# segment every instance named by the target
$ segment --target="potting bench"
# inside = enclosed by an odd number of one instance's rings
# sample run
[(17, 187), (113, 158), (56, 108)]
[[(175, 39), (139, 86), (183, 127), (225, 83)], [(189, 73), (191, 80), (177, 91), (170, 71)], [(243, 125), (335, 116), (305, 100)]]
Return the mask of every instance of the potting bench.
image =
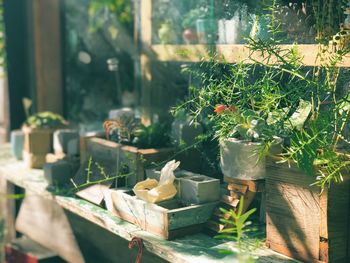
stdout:
[[(158, 258), (162, 261), (195, 263), (212, 262), (240, 262), (235, 255), (226, 255), (219, 253), (219, 249), (230, 247), (236, 247), (233, 243), (217, 240), (207, 235), (201, 233), (170, 241), (160, 239), (153, 235), (141, 230), (136, 226), (120, 219), (114, 216), (106, 210), (81, 199), (74, 197), (59, 195), (54, 195), (46, 190), (47, 182), (44, 178), (42, 170), (34, 169), (26, 169), (23, 162), (17, 161), (11, 157), (9, 145), (0, 146), (0, 193), (1, 197), (0, 202), (0, 216), (6, 217), (6, 225), (9, 229), (8, 234), (13, 237), (14, 229), (14, 223), (16, 212), (12, 203), (15, 201), (10, 196), (13, 192), (14, 186), (18, 187), (47, 199), (53, 200), (65, 210), (70, 212), (88, 221), (92, 224), (99, 226), (113, 234), (118, 236), (127, 241), (131, 240), (135, 237), (142, 239), (144, 250)], [(263, 247), (254, 253), (259, 258), (258, 262), (297, 262)], [(128, 248), (119, 247), (120, 250)]]

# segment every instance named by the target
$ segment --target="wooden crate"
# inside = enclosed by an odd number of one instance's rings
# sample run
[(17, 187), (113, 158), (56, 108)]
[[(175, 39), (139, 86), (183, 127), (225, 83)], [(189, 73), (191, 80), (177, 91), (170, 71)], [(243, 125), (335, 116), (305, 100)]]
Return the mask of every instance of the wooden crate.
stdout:
[(153, 165), (152, 164), (164, 161), (171, 157), (174, 152), (173, 148), (153, 149), (141, 149), (131, 146), (127, 146), (100, 138), (86, 138), (86, 152), (85, 156), (88, 158), (91, 157), (96, 160), (103, 163), (110, 163), (114, 171), (121, 171), (126, 169), (128, 173), (133, 173), (133, 175), (127, 177), (127, 181), (126, 185), (131, 187), (135, 185), (136, 183), (145, 179), (145, 169)]
[(127, 221), (137, 225), (142, 229), (165, 239), (171, 239), (201, 231), (203, 226), (209, 219), (213, 213), (218, 203), (216, 202), (208, 203), (199, 205), (183, 206), (178, 200), (174, 199), (156, 204), (148, 203), (139, 199), (133, 195), (132, 191), (118, 190), (111, 190), (110, 203), (108, 204), (108, 198), (106, 198), (107, 209), (117, 216)]
[(276, 164), (276, 160), (270, 159), (267, 163), (266, 192), (267, 228), (267, 244), (271, 249), (286, 255), (308, 262), (350, 262), (350, 251), (348, 245), (350, 241), (349, 234), (349, 225), (350, 185), (349, 180), (345, 178), (344, 182), (327, 189), (320, 195), (321, 189), (315, 186), (309, 186), (316, 181), (314, 177), (308, 176), (298, 169), (295, 165), (289, 168), (287, 164)]
[(53, 130), (51, 129), (34, 129), (29, 127), (23, 126), (22, 130), (24, 134), (23, 155), (23, 159), (25, 163), (28, 168), (42, 168), (45, 163), (45, 158), (46, 154), (52, 152)]
[(24, 144), (23, 148), (26, 152), (34, 154), (44, 155), (51, 152), (52, 151), (53, 131), (54, 130), (48, 129), (33, 129), (29, 127), (23, 127), (22, 130), (24, 134)]

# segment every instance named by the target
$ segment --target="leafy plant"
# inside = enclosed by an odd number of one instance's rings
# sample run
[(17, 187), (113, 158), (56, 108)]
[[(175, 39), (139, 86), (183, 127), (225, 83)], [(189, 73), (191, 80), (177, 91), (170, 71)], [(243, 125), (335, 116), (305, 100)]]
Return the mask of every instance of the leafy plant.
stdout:
[(26, 120), (24, 124), (32, 128), (56, 128), (67, 125), (68, 124), (67, 122), (61, 115), (50, 112), (46, 111), (48, 112), (40, 112), (31, 116)]
[(139, 148), (158, 148), (167, 146), (170, 144), (170, 140), (169, 127), (166, 125), (155, 123), (149, 126), (145, 126), (140, 123), (134, 116), (122, 115), (118, 119), (105, 121), (103, 126), (106, 132), (107, 138), (122, 144), (133, 145)]
[(183, 19), (182, 26), (184, 29), (191, 28), (195, 28), (196, 24), (196, 21), (199, 19), (208, 18), (209, 16), (209, 9), (204, 7), (200, 7), (191, 10), (187, 13), (184, 15)]
[(350, 115), (349, 92), (342, 96), (338, 89), (340, 70), (338, 66), (350, 51), (349, 40), (349, 35), (341, 31), (335, 35), (327, 42), (320, 42), (318, 48), (319, 52), (313, 67), (304, 67), (303, 58), (298, 52), (297, 45), (290, 47), (281, 45), (281, 29), (278, 20), (274, 17), (281, 1), (271, 0), (268, 7), (271, 39), (266, 40), (258, 39), (250, 39), (247, 46), (251, 54), (247, 59), (236, 64), (228, 64), (224, 58), (215, 57), (207, 64), (203, 64), (200, 70), (192, 74), (202, 80), (203, 86), (199, 88), (190, 87), (190, 96), (174, 109), (174, 113), (182, 108), (192, 115), (193, 121), (199, 121), (208, 120), (217, 138), (223, 139), (233, 137), (248, 140), (262, 142), (262, 150), (265, 154), (275, 136), (285, 138), (283, 161), (294, 162), (309, 175), (315, 176), (317, 185), (324, 187), (329, 186), (334, 182), (341, 182), (348, 163), (344, 154), (339, 154), (339, 147), (344, 144), (349, 145), (350, 140), (345, 136), (344, 131), (348, 124)]
[(132, 144), (140, 148), (156, 148), (165, 147), (169, 145), (170, 143), (170, 139), (169, 128), (167, 125), (156, 123), (146, 127), (143, 124), (140, 128), (135, 131), (135, 137)]
[(92, 32), (102, 27), (105, 23), (108, 17), (112, 15), (116, 15), (117, 20), (124, 26), (131, 28), (133, 20), (132, 11), (132, 0), (92, 0), (89, 7), (89, 13)]
[[(258, 231), (255, 227), (252, 227), (252, 222), (248, 221), (251, 215), (256, 212), (256, 208), (254, 208), (244, 213), (243, 214), (244, 200), (243, 195), (240, 199), (238, 210), (236, 211), (232, 209), (228, 210), (221, 208), (220, 209), (223, 215), (220, 219), (221, 223), (225, 224), (227, 227), (220, 231), (219, 230), (219, 235), (215, 236), (215, 238), (220, 239), (224, 239), (234, 241), (238, 245), (239, 255), (244, 256), (244, 262), (255, 262), (254, 258), (251, 255), (252, 252), (261, 246), (261, 242), (258, 240), (252, 241), (252, 237), (250, 237), (253, 233)], [(231, 254), (234, 252), (230, 250), (223, 250), (220, 252), (227, 254)]]

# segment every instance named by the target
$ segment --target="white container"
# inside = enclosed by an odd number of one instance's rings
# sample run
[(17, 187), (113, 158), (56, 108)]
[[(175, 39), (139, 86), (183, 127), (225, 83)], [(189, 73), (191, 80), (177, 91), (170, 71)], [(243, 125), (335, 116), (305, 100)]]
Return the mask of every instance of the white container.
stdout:
[(261, 145), (260, 143), (256, 143), (239, 140), (232, 138), (227, 139), (220, 141), (220, 165), (222, 172), (226, 177), (231, 178), (246, 180), (253, 180), (264, 179), (266, 171), (265, 164), (265, 157), (258, 161), (258, 152)]
[[(222, 140), (220, 142), (220, 165), (222, 172), (226, 177), (231, 178), (245, 180), (257, 180), (265, 178), (266, 170), (266, 158), (262, 157), (259, 161), (259, 152), (261, 148), (261, 143), (259, 143), (244, 141), (233, 138)], [(282, 147), (280, 146), (283, 140), (280, 138), (276, 137), (274, 145), (270, 148), (270, 153), (274, 155), (278, 154), (282, 152)]]

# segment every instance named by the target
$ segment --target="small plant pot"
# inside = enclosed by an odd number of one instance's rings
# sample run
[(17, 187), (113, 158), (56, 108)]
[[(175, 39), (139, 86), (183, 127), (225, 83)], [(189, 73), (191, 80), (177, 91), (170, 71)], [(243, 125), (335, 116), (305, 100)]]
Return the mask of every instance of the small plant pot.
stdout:
[(266, 171), (265, 164), (265, 159), (263, 158), (259, 161), (257, 152), (259, 151), (260, 143), (256, 143), (243, 141), (232, 138), (230, 139), (222, 140), (220, 143), (220, 166), (223, 173), (225, 177), (246, 180), (255, 180), (264, 179)]
[(176, 33), (170, 24), (166, 23), (162, 23), (164, 24), (161, 24), (158, 30), (158, 36), (161, 43), (162, 44), (173, 44), (177, 42), (177, 38)]
[(182, 36), (185, 43), (189, 45), (190, 44), (194, 44), (198, 42), (197, 34), (196, 31), (190, 28), (188, 28), (184, 30)]
[[(266, 170), (265, 157), (262, 157), (259, 161), (259, 157), (258, 153), (260, 149), (261, 145), (260, 143), (249, 142), (240, 140), (233, 138), (222, 140), (220, 142), (220, 166), (223, 173), (225, 177), (229, 178), (245, 180), (254, 180), (265, 179)], [(281, 149), (278, 145), (282, 142), (281, 138), (276, 139), (276, 144), (271, 151), (275, 154), (280, 153)]]
[(11, 151), (13, 156), (18, 160), (22, 160), (23, 158), (22, 154), (24, 142), (24, 133), (20, 130), (13, 130), (11, 133), (10, 138), (11, 136)]
[(53, 130), (46, 128), (33, 128), (26, 126), (22, 127), (22, 131), (24, 135), (23, 158), (25, 163), (28, 168), (41, 168), (45, 163), (45, 158), (46, 154), (52, 152)]
[(198, 19), (196, 22), (196, 27), (198, 39), (200, 44), (213, 44), (216, 42), (217, 38), (217, 24), (215, 19)]
[(25, 126), (22, 129), (22, 130), (24, 134), (24, 151), (34, 154), (41, 154), (43, 155), (52, 152), (53, 131), (52, 129), (42, 128), (32, 128)]
[[(74, 130), (66, 129), (59, 129), (54, 132), (53, 137), (53, 146), (55, 154), (68, 154), (69, 144), (72, 140), (78, 141), (79, 139), (79, 135), (78, 131)], [(76, 142), (76, 149), (72, 149), (73, 152), (78, 152), (78, 145)]]

